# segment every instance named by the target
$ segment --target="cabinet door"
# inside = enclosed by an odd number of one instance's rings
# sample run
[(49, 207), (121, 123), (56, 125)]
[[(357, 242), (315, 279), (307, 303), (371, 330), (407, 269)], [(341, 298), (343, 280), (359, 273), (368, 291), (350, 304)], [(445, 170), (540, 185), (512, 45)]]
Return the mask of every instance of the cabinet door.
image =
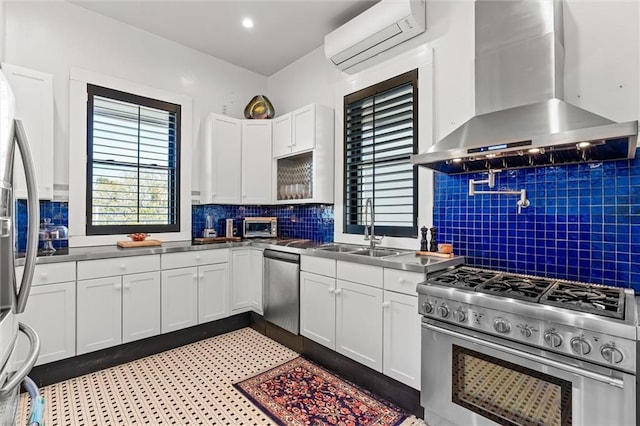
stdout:
[(262, 295), (263, 285), (263, 250), (259, 249), (250, 249), (250, 265), (251, 277), (250, 281), (251, 289), (251, 304), (253, 310), (261, 315), (263, 314), (263, 299)]
[(420, 331), (421, 320), (418, 310), (418, 297), (386, 291), (385, 290), (383, 308), (384, 325), (383, 334), (383, 370), (384, 374), (416, 389), (420, 389)]
[(197, 324), (198, 314), (198, 298), (197, 267), (162, 271), (161, 276), (161, 332), (165, 333), (189, 327)]
[(296, 153), (313, 149), (315, 147), (316, 125), (315, 111), (316, 112), (315, 104), (312, 104), (292, 112), (292, 153)]
[(122, 304), (122, 276), (112, 277), (78, 281), (77, 286), (77, 351), (78, 355), (121, 344)]
[[(53, 109), (53, 76), (48, 74), (4, 63), (2, 67), (16, 98), (16, 107), (15, 118), (22, 120), (29, 143), (34, 163), (38, 185), (39, 199), (53, 199), (53, 166), (54, 162), (53, 153), (54, 116)], [(19, 198), (27, 198), (26, 183), (20, 155), (16, 155), (14, 171), (14, 197)]]
[(251, 260), (250, 249), (241, 249), (237, 250), (232, 250), (231, 259), (231, 290), (230, 292), (231, 312), (235, 313), (250, 310), (252, 304), (251, 283)]
[(336, 321), (336, 302), (335, 290), (336, 282), (335, 278), (318, 275), (302, 271), (300, 274), (300, 334), (335, 351)]
[[(212, 158), (205, 159), (202, 167), (210, 169), (211, 177), (211, 186), (208, 194), (201, 194), (203, 202), (226, 203), (240, 203), (241, 187), (241, 121), (230, 117), (218, 115), (211, 115), (211, 140), (204, 142), (212, 144)], [(206, 174), (201, 183), (206, 183)], [(208, 168), (205, 162), (209, 163)]]
[(382, 317), (383, 289), (376, 288), (337, 279), (336, 298), (336, 351), (377, 371), (382, 372), (382, 334), (383, 330)]
[(228, 263), (203, 266), (198, 268), (198, 322), (199, 324), (227, 317), (228, 307), (229, 269)]
[[(41, 344), (37, 365), (43, 364), (70, 357), (75, 356), (76, 332), (76, 282), (71, 282), (35, 286), (31, 288), (29, 299), (25, 312), (17, 317), (19, 321), (31, 326), (38, 333)], [(18, 347), (17, 364), (22, 364), (26, 358), (29, 347), (27, 339), (20, 339)]]
[(242, 122), (242, 198), (241, 202), (244, 204), (267, 204), (272, 203), (273, 199), (272, 194), (272, 168), (271, 121), (265, 120), (247, 120)]
[(123, 276), (122, 321), (122, 341), (125, 343), (160, 334), (160, 271), (147, 273), (128, 275)]
[(272, 142), (273, 154), (274, 159), (285, 156), (291, 153), (292, 137), (292, 126), (291, 113), (286, 114), (272, 120), (273, 124), (272, 133), (273, 138)]

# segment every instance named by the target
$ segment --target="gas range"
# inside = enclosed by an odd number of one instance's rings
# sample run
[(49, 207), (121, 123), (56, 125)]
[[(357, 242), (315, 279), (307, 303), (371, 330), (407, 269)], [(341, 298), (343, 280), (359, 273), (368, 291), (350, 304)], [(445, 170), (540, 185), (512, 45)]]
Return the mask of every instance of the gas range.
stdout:
[(462, 266), (429, 278), (418, 286), (420, 312), (426, 319), (480, 332), (486, 335), (526, 344), (537, 350), (551, 351), (579, 360), (587, 361), (633, 373), (636, 369), (636, 305), (633, 290), (487, 270)]

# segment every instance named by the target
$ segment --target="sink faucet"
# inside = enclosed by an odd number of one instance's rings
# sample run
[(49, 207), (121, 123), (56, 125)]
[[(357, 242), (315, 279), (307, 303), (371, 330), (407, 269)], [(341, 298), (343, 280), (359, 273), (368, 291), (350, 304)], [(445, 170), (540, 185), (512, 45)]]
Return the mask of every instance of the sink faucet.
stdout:
[[(375, 213), (373, 205), (373, 202), (371, 198), (366, 198), (364, 217), (365, 221), (364, 234), (364, 240), (370, 242), (370, 249), (375, 249), (376, 244), (381, 244), (383, 237), (379, 237), (379, 238), (375, 236)], [(370, 224), (365, 223), (367, 219), (369, 208), (371, 212), (371, 219)]]

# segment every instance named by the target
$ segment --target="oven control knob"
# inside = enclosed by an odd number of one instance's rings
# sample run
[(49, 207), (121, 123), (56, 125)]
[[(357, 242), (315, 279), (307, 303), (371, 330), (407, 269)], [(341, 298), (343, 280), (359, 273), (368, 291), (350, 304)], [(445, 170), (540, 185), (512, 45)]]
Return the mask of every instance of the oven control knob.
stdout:
[(467, 315), (465, 311), (464, 311), (462, 307), (458, 307), (453, 313), (454, 318), (461, 323), (466, 321)]
[(622, 352), (618, 349), (617, 349), (613, 343), (608, 343), (610, 344), (605, 344), (601, 347), (600, 351), (602, 356), (605, 360), (611, 364), (617, 364), (621, 362), (624, 358)]
[(579, 337), (575, 337), (571, 339), (570, 344), (573, 351), (575, 353), (582, 356), (587, 355), (591, 352), (591, 346), (587, 340), (584, 337), (580, 336)]
[(508, 320), (507, 320), (503, 318), (499, 317), (495, 319), (494, 324), (494, 328), (498, 333), (505, 334), (509, 333), (511, 330), (511, 325)]
[(522, 335), (527, 338), (529, 338), (532, 336), (533, 332), (533, 328), (529, 325), (523, 325), (520, 330)]
[(447, 306), (443, 304), (439, 308), (439, 312), (441, 317), (443, 318), (447, 318), (449, 315), (449, 310)]
[(433, 312), (434, 309), (433, 304), (428, 301), (425, 301), (422, 306), (424, 312), (428, 314)]
[(555, 329), (547, 330), (544, 334), (544, 341), (550, 346), (554, 348), (557, 348), (561, 346), (563, 342), (562, 336), (555, 331)]

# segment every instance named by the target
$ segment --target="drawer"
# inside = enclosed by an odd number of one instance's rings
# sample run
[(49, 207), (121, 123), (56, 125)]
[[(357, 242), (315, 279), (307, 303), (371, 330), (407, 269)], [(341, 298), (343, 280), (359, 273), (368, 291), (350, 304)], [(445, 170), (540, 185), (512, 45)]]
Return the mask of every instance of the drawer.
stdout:
[(341, 261), (337, 261), (336, 270), (336, 275), (338, 279), (349, 281), (379, 288), (383, 288), (383, 268), (381, 267)]
[(149, 255), (145, 256), (138, 256), (114, 258), (85, 261), (79, 261), (77, 264), (77, 279), (81, 280), (121, 275), (156, 271), (160, 269), (160, 255)]
[(410, 295), (417, 295), (416, 288), (418, 283), (425, 281), (425, 276), (423, 273), (411, 272), (401, 270), (385, 268), (384, 271), (384, 289)]
[(201, 250), (176, 253), (163, 254), (161, 262), (162, 269), (172, 269), (218, 263), (225, 263), (229, 262), (229, 249), (223, 249)]
[[(40, 264), (35, 266), (35, 268), (32, 282), (32, 286), (42, 285), (46, 284), (67, 282), (76, 280), (76, 262), (60, 262), (62, 263)], [(16, 281), (19, 283), (22, 278), (24, 267), (22, 266), (16, 268)]]
[(301, 270), (321, 275), (332, 277), (336, 276), (336, 260), (312, 256), (301, 255), (300, 259), (301, 261)]

